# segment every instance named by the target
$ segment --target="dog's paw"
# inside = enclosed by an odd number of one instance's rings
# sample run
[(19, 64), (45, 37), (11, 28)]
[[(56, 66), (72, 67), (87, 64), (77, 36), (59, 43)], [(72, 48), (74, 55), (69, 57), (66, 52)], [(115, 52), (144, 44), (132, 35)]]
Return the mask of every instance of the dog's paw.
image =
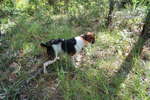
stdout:
[(45, 74), (47, 74), (48, 73), (45, 67), (43, 70), (44, 75)]
[(60, 58), (61, 57), (57, 57), (56, 60), (59, 60)]
[(48, 74), (47, 70), (43, 70), (44, 74)]

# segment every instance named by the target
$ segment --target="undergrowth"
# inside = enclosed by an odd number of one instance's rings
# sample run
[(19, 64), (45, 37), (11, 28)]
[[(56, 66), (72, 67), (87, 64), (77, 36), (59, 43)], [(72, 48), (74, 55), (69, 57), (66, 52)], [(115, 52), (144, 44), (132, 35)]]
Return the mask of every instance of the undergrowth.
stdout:
[[(9, 21), (14, 23), (10, 25), (10, 27), (5, 29), (6, 33), (0, 37), (0, 95), (0, 99), (9, 100), (31, 100), (29, 99), (36, 100), (150, 100), (150, 80), (149, 78), (150, 74), (149, 68), (150, 64), (150, 60), (144, 60), (141, 55), (137, 55), (138, 48), (140, 48), (140, 43), (135, 49), (134, 46), (138, 41), (140, 33), (142, 29), (140, 25), (143, 20), (144, 14), (143, 17), (138, 17), (139, 11), (135, 12), (135, 17), (129, 18), (122, 18), (125, 10), (115, 13), (114, 24), (112, 29), (107, 29), (104, 25), (106, 12), (107, 10), (102, 7), (100, 8), (105, 10), (102, 15), (96, 14), (99, 10), (92, 9), (93, 5), (86, 8), (92, 11), (87, 10), (85, 15), (82, 11), (77, 15), (72, 15), (74, 10), (70, 7), (70, 12), (67, 14), (52, 14), (46, 10), (42, 10), (37, 8), (34, 13), (30, 14), (22, 13), (17, 16), (13, 16), (8, 19), (10, 20), (3, 19), (2, 23), (8, 25)], [(32, 80), (29, 84), (22, 84), (24, 80), (28, 80), (32, 75), (31, 73), (43, 67), (38, 65), (43, 63), (44, 51), (39, 44), (47, 41), (54, 38), (65, 38), (65, 39), (77, 36), (88, 31), (94, 31), (96, 35), (96, 43), (85, 48), (80, 54), (81, 59), (77, 60), (78, 65), (75, 66), (67, 55), (62, 55), (60, 60), (53, 64), (48, 67), (48, 74), (41, 74), (37, 77)], [(135, 55), (131, 58), (127, 59), (131, 53), (132, 54)], [(85, 11), (87, 9), (80, 9)], [(78, 8), (79, 12), (81, 10)]]

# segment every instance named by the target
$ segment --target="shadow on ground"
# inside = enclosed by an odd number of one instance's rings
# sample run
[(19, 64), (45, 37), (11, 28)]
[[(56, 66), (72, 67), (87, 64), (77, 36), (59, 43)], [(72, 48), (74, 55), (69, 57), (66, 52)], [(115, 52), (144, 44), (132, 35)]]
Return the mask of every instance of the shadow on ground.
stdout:
[(139, 37), (138, 41), (137, 41), (132, 49), (129, 54), (121, 65), (119, 70), (111, 77), (111, 80), (109, 84), (110, 88), (112, 88), (115, 90), (113, 91), (109, 91), (109, 92), (113, 98), (114, 97), (117, 95), (119, 88), (121, 84), (122, 83), (123, 83), (127, 76), (130, 72), (134, 66), (133, 63), (134, 65), (134, 59), (135, 57), (139, 57), (140, 56), (144, 45), (147, 40), (150, 39), (150, 20), (147, 19), (150, 19), (150, 9), (145, 19), (145, 23), (144, 24), (143, 29)]

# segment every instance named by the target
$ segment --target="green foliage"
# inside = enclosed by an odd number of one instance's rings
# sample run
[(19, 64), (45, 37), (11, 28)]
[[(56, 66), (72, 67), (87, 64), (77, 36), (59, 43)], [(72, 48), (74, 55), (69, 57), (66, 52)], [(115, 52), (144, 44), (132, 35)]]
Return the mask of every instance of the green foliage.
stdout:
[[(10, 0), (3, 0), (0, 5), (0, 23), (0, 31), (4, 34), (0, 34), (0, 82), (0, 99), (12, 99), (16, 100), (20, 97), (27, 99), (37, 100), (48, 99), (52, 100), (52, 96), (58, 97), (65, 100), (129, 100), (133, 99), (146, 100), (150, 100), (149, 91), (149, 66), (149, 62), (147, 63), (139, 57), (138, 52), (133, 50), (132, 54), (134, 55), (133, 62), (127, 61), (124, 66), (133, 66), (133, 69), (128, 73), (124, 69), (118, 76), (114, 77), (122, 64), (130, 52), (134, 44), (138, 38), (138, 34), (140, 33), (143, 19), (149, 2), (148, 0), (131, 0), (131, 5), (119, 11), (116, 8), (113, 14), (113, 22), (112, 29), (105, 29), (105, 23), (109, 8), (109, 0), (14, 0), (17, 2), (13, 2)], [(61, 59), (47, 68), (49, 73), (48, 75), (42, 74), (35, 78), (28, 84), (22, 85), (22, 81), (32, 77), (31, 73), (39, 69), (36, 65), (41, 64), (44, 50), (40, 47), (40, 43), (56, 38), (70, 38), (84, 33), (88, 31), (96, 32), (96, 42), (93, 46), (86, 47), (85, 51), (82, 55), (82, 59), (79, 62), (78, 66), (74, 66), (70, 58), (66, 55), (62, 56)], [(134, 12), (130, 11), (134, 8)], [(13, 25), (9, 23), (13, 21)], [(21, 89), (25, 86), (25, 90)], [(18, 66), (20, 68), (17, 72)], [(124, 74), (127, 74), (125, 77)]]

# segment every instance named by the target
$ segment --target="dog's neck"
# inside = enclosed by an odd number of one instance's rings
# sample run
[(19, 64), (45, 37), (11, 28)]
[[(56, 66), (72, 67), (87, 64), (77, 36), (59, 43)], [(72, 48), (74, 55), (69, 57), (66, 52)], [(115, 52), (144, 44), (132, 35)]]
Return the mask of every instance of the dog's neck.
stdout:
[(79, 37), (75, 37), (76, 41), (76, 43), (75, 48), (77, 53), (79, 53), (86, 44), (86, 40), (85, 42), (84, 39), (82, 37), (78, 36)]
[(79, 36), (82, 41), (83, 41), (84, 45), (85, 46), (89, 44), (90, 43), (81, 36)]

